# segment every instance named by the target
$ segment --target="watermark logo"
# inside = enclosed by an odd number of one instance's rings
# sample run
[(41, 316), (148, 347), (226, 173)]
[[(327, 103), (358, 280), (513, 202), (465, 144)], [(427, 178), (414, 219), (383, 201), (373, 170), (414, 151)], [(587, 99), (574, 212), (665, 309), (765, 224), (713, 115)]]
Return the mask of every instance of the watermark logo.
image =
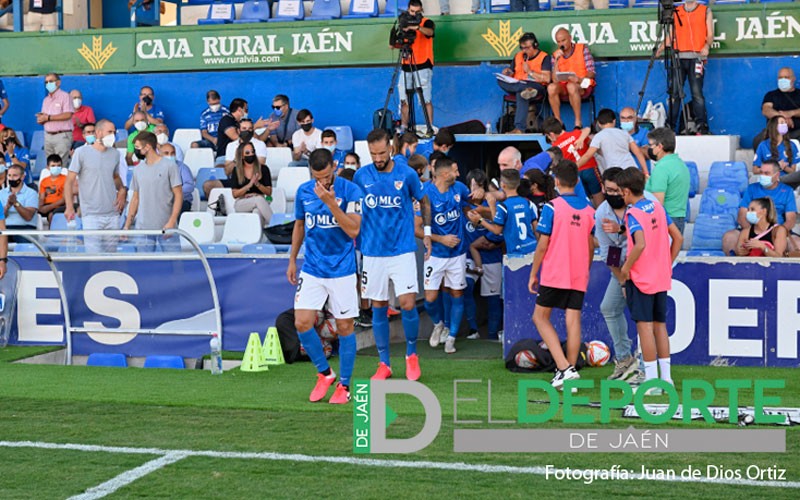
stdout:
[(85, 43), (76, 51), (87, 61), (94, 70), (101, 70), (118, 49), (110, 42), (103, 48), (103, 43), (102, 36), (92, 36), (92, 47), (90, 50)]
[(523, 34), (523, 29), (520, 27), (511, 35), (511, 21), (499, 21), (499, 34), (494, 32), (491, 28), (488, 28), (486, 33), (480, 36), (489, 43), (498, 55), (502, 57), (510, 57), (513, 51), (518, 47), (519, 39)]

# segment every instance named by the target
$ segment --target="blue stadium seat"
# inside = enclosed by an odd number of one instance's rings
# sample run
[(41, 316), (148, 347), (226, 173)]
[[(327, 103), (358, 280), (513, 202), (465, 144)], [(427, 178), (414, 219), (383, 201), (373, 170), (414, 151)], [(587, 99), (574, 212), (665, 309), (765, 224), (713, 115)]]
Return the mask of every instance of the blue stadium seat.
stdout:
[(375, 17), (379, 16), (379, 8), (377, 0), (372, 0), (371, 5), (367, 8), (362, 7), (358, 12), (353, 10), (359, 8), (356, 4), (364, 4), (358, 0), (351, 0), (349, 5), (348, 14), (343, 16), (344, 19), (353, 19)]
[[(201, 188), (206, 181), (211, 180), (224, 180), (228, 178), (223, 167), (216, 167), (214, 168), (200, 168), (197, 173), (196, 180), (196, 185)], [(205, 190), (199, 189), (201, 198), (201, 200), (205, 200)]]
[(689, 197), (693, 198), (697, 195), (699, 188), (699, 174), (697, 166), (695, 162), (691, 161), (684, 161), (689, 170), (690, 174), (690, 184)]
[(232, 0), (221, 0), (210, 3), (208, 10), (206, 19), (198, 19), (198, 25), (212, 25), (233, 23), (235, 19), (235, 6)]
[(722, 238), (725, 232), (736, 228), (736, 224), (734, 216), (729, 214), (717, 215), (712, 215), (701, 213), (696, 217), (691, 246), (691, 250), (708, 250), (721, 251), (722, 245)]
[(31, 158), (38, 158), (37, 153), (44, 150), (44, 130), (37, 130), (33, 132), (31, 144), (29, 149)]
[(117, 245), (116, 249), (117, 253), (135, 253), (137, 252), (136, 245), (132, 243), (121, 243)]
[(257, 244), (248, 244), (243, 246), (241, 250), (241, 254), (276, 254), (277, 250), (275, 246), (271, 244), (259, 243)]
[(127, 130), (123, 128), (121, 128), (116, 130), (115, 139), (116, 143), (122, 140), (127, 140), (129, 134)]
[(33, 166), (31, 167), (30, 172), (33, 178), (38, 181), (40, 179), (41, 173), (47, 166), (46, 157), (47, 156), (44, 152), (44, 150), (41, 150), (37, 152), (36, 151), (37, 161), (33, 162)]
[(336, 133), (337, 141), (337, 149), (343, 151), (350, 152), (353, 150), (354, 142), (352, 130), (350, 126), (329, 126), (324, 129), (327, 130), (332, 130)]
[(127, 367), (127, 360), (125, 355), (121, 353), (91, 353), (88, 357), (86, 365), (89, 366), (114, 367)]
[(26, 140), (24, 131), (20, 130), (19, 129), (16, 133), (17, 140), (19, 141), (22, 147), (27, 147), (26, 144)]
[(724, 251), (720, 250), (689, 250), (686, 254), (687, 257), (725, 257)]
[(552, 8), (550, 0), (539, 0), (539, 10), (540, 12), (544, 11), (548, 11)]
[(237, 24), (250, 23), (268, 22), (271, 16), (270, 3), (265, 0), (248, 0), (243, 5), (240, 18), (233, 22)]
[(400, 11), (408, 10), (408, 0), (387, 0), (386, 3), (384, 13), (378, 17), (397, 17)]
[(633, 7), (636, 8), (654, 8), (658, 7), (659, 3), (659, 0), (635, 0)]
[(273, 213), (268, 226), (275, 226), (287, 223), (295, 220), (294, 215), (289, 213)]
[(339, 19), (342, 17), (341, 6), (339, 0), (314, 0), (313, 2), (311, 14), (306, 20), (324, 20)]
[(574, 10), (574, 0), (556, 0), (556, 2), (552, 9), (554, 11), (561, 11)]
[(144, 368), (155, 368), (178, 369), (185, 369), (183, 358), (181, 356), (173, 355), (152, 355), (145, 357)]
[(609, 0), (609, 9), (613, 9), (628, 8), (629, 4), (628, 0)]
[[(64, 213), (57, 213), (53, 215), (52, 220), (50, 224), (50, 230), (56, 231), (61, 230), (68, 230), (67, 220)], [(81, 216), (76, 216), (74, 220), (76, 224), (74, 229), (77, 230), (83, 229)]]
[(305, 15), (304, 6), (302, 1), (288, 0), (290, 1), (283, 0), (279, 0), (277, 10), (276, 16), (270, 19), (269, 22), (282, 22), (303, 20)]
[(700, 214), (715, 215), (729, 214), (736, 218), (738, 211), (741, 198), (737, 192), (724, 189), (708, 188), (703, 194), (700, 206)]
[(32, 243), (17, 243), (14, 248), (13, 252), (28, 253), (34, 253), (38, 254), (39, 252), (38, 248)]
[(708, 188), (720, 188), (743, 193), (747, 188), (749, 176), (745, 162), (736, 161), (732, 162), (718, 161), (712, 163), (708, 177)]
[[(485, 0), (489, 5), (489, 13), (501, 13), (510, 12), (510, 1), (503, 2), (505, 3), (495, 2), (492, 0)], [(541, 7), (543, 2), (540, 1), (540, 10), (545, 10)], [(549, 0), (545, 0), (548, 2), (548, 7), (546, 10), (549, 10)]]
[(223, 244), (203, 244), (199, 246), (205, 254), (214, 255), (225, 255), (229, 253), (227, 245)]

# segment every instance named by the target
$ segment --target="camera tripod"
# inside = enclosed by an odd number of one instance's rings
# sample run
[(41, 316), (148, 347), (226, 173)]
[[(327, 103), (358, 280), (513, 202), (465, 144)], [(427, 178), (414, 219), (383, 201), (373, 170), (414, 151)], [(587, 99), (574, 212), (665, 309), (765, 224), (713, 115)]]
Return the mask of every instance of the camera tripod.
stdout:
[(423, 113), (426, 125), (426, 137), (434, 136), (432, 123), (427, 110), (423, 92), (419, 81), (418, 70), (415, 58), (413, 52), (409, 46), (405, 45), (399, 49), (398, 57), (384, 104), (380, 116), (380, 121), (381, 125), (386, 124), (388, 107), (391, 98), (397, 85), (400, 73), (403, 69), (403, 60), (408, 58), (411, 71), (406, 73), (404, 79), (405, 87), (406, 101), (408, 108), (408, 115), (407, 130), (412, 131), (416, 134), (416, 116), (414, 98), (415, 93), (418, 96)]

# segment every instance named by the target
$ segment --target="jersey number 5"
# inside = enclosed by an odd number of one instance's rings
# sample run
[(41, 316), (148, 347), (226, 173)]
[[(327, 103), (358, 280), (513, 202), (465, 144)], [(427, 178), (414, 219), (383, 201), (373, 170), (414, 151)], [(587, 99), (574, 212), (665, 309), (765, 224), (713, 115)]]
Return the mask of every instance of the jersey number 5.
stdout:
[(521, 213), (515, 213), (516, 224), (519, 232), (519, 237), (521, 241), (525, 240), (527, 237), (527, 228), (524, 219), (525, 214)]

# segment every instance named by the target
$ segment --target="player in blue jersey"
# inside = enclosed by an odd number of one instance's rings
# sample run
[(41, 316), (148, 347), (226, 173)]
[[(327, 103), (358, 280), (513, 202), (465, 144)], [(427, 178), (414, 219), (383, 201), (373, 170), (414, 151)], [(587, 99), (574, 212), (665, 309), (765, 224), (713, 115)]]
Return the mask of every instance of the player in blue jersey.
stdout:
[(388, 316), (389, 284), (391, 280), (400, 304), (403, 326), (407, 344), (406, 353), (406, 377), (410, 380), (417, 380), (421, 375), (416, 348), (419, 326), (419, 317), (416, 307), (416, 296), (418, 292), (413, 200), (419, 201), (425, 229), (426, 259), (430, 252), (430, 206), (423, 194), (418, 174), (409, 167), (395, 163), (390, 155), (389, 135), (382, 129), (374, 129), (366, 138), (373, 163), (359, 168), (354, 177), (354, 182), (362, 188), (364, 196), (362, 207), (362, 222), (359, 247), (363, 255), (362, 296), (373, 301), (373, 330), (380, 359), (378, 369), (372, 379), (379, 380), (388, 378), (392, 375), (389, 352), (389, 331)]
[[(317, 382), (309, 398), (313, 403), (322, 400), (337, 377), (329, 366), (314, 326), (317, 311), (321, 310), (327, 301), (331, 312), (335, 319), (339, 341), (340, 380), (329, 402), (335, 404), (346, 404), (350, 398), (349, 387), (356, 354), (356, 339), (354, 334), (354, 319), (359, 313), (354, 239), (358, 236), (361, 224), (360, 208), (362, 201), (362, 193), (359, 187), (344, 179), (334, 176), (333, 158), (329, 150), (317, 149), (308, 157), (313, 179), (299, 186), (295, 202), (295, 222), (287, 274), (288, 280), (298, 288), (295, 297), (295, 324), (302, 345), (318, 370)], [(304, 238), (306, 247), (303, 268), (298, 277), (296, 259)]]
[(416, 153), (424, 156), (425, 158), (430, 160), (430, 155), (435, 152), (440, 152), (447, 155), (449, 151), (455, 144), (456, 140), (454, 134), (444, 127), (438, 131), (434, 139), (419, 144), (417, 147)]
[[(469, 207), (469, 189), (463, 184), (456, 181), (455, 163), (447, 157), (436, 161), (433, 182), (427, 183), (424, 190), (431, 206), (432, 248), (431, 257), (425, 262), (424, 271), (425, 307), (434, 324), (434, 330), (429, 341), (431, 347), (436, 347), (443, 341), (446, 354), (456, 353), (455, 342), (464, 311), (464, 299), (463, 294), (466, 287), (466, 256), (464, 246), (464, 232), (465, 216), (464, 209)], [(442, 283), (446, 294), (451, 295), (450, 322), (451, 327), (446, 336), (442, 334), (444, 326), (436, 300)]]

